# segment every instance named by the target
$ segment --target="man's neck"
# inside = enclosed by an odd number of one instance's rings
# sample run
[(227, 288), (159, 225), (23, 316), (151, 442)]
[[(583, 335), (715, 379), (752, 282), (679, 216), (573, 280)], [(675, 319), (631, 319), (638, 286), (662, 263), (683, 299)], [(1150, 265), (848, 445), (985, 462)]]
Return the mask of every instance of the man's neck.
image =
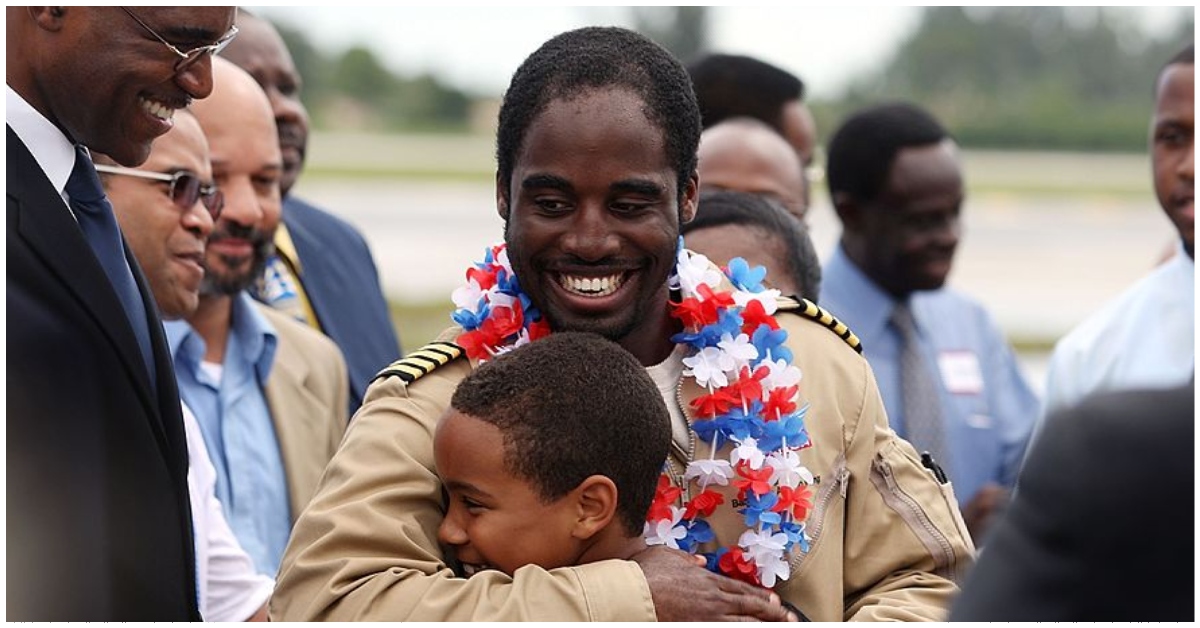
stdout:
[(668, 357), (677, 345), (670, 338), (683, 330), (681, 324), (670, 313), (670, 299), (665, 288), (661, 304), (647, 308), (646, 313), (655, 322), (642, 325), (616, 342), (636, 357), (643, 366), (652, 366), (660, 363)]
[(233, 295), (201, 295), (197, 309), (187, 320), (189, 324), (203, 339), (205, 343), (205, 350), (204, 361), (219, 364), (223, 363), (226, 346), (232, 325)]

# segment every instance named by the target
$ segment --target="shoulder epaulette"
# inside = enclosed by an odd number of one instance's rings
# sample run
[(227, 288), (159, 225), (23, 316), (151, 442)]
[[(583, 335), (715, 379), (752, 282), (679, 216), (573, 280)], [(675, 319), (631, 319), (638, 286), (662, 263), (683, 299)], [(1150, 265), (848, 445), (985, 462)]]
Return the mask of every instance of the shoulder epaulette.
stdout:
[(412, 352), (403, 358), (392, 363), (380, 371), (372, 380), (396, 376), (408, 384), (412, 384), (415, 380), (452, 361), (464, 355), (464, 348), (450, 342), (432, 342)]
[(827, 311), (806, 299), (795, 297), (780, 296), (777, 300), (779, 311), (790, 311), (816, 322), (828, 328), (840, 337), (852, 348), (857, 352), (861, 354), (863, 350), (861, 342), (857, 336), (844, 324)]

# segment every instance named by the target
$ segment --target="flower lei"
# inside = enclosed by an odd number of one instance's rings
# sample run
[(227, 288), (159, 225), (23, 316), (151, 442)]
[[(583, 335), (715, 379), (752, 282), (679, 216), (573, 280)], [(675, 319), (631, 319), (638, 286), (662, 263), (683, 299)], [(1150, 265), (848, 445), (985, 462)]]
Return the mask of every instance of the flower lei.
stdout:
[[(713, 269), (707, 257), (684, 250), (681, 237), (670, 287), (683, 295), (680, 303), (671, 303), (672, 314), (685, 328), (671, 340), (691, 347), (683, 371), (708, 391), (690, 404), (697, 418), (692, 427), (702, 441), (710, 444), (708, 457), (689, 462), (682, 478), (689, 490), (674, 486), (667, 472), (662, 475), (643, 531), (647, 544), (664, 545), (704, 556), (709, 570), (770, 588), (791, 574), (787, 557), (793, 549), (809, 550), (805, 521), (811, 508), (813, 474), (800, 463), (798, 452), (811, 445), (803, 422), (809, 406), (796, 407), (801, 374), (785, 344), (787, 334), (774, 319), (779, 291), (763, 288), (764, 267), (750, 268), (742, 258), (732, 259), (723, 273)], [(483, 261), (467, 270), (467, 283), (451, 295), (457, 309), (451, 316), (465, 331), (457, 340), (469, 357), (482, 361), (551, 333), (549, 326), (520, 287), (508, 259), (504, 243), (489, 248)], [(748, 527), (735, 544), (700, 553), (699, 546), (716, 538), (707, 520), (726, 500), (713, 486), (731, 484), (739, 491), (732, 505)], [(727, 442), (735, 445), (726, 458), (716, 454)], [(720, 290), (724, 278), (733, 283), (734, 290)]]

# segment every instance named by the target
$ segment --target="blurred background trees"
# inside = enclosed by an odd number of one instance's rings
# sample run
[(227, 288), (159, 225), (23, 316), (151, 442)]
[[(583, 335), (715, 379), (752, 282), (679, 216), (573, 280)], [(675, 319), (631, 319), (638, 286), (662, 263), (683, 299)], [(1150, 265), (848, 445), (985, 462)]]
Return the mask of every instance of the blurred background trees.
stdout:
[[(966, 147), (1141, 151), (1145, 146), (1147, 112), (1152, 102), (1152, 78), (1165, 60), (1184, 42), (1194, 40), (1194, 18), (1185, 10), (1173, 31), (1152, 38), (1119, 8), (1053, 7), (926, 7), (915, 30), (875, 72), (858, 78), (840, 97), (810, 101), (820, 129), (827, 135), (845, 114), (868, 103), (900, 99), (916, 101), (936, 112)], [(303, 96), (317, 129), (400, 132), (466, 132), (472, 129), (473, 110), (493, 111), (499, 94), (468, 93), (447, 84), (434, 75), (402, 76), (386, 67), (373, 50), (360, 45), (335, 53), (317, 49), (301, 30), (282, 22), (278, 24), (304, 79)], [(714, 10), (709, 7), (637, 7), (630, 9), (627, 23), (665, 46), (687, 61), (711, 49), (710, 33)]]

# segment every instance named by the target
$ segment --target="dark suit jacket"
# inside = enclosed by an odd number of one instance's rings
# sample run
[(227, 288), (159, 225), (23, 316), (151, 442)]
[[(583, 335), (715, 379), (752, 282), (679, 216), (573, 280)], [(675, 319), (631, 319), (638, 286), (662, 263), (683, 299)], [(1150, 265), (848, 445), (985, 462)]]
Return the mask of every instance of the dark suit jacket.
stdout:
[(197, 620), (194, 551), (186, 482), (187, 458), (180, 406), (170, 357), (157, 310), (140, 269), (126, 246), (126, 255), (146, 305), (158, 378), (155, 395), (130, 323), (103, 270), (57, 192), (11, 127), (7, 134), (7, 493), (7, 611), (9, 620)]
[(1194, 385), (1170, 390), (1111, 393), (1091, 397), (1078, 406), (1051, 416), (1029, 455), (1011, 505), (989, 539), (952, 610), (951, 621), (1189, 621), (1194, 619)]
[(378, 273), (368, 245), (356, 229), (347, 222), (293, 196), (284, 200), (283, 219), (294, 243), (302, 268), (303, 286), (323, 330), (340, 348), (347, 363), (350, 387), (349, 410), (351, 416), (361, 404), (367, 386), (378, 371), (400, 357), (400, 346), (380, 284)]

